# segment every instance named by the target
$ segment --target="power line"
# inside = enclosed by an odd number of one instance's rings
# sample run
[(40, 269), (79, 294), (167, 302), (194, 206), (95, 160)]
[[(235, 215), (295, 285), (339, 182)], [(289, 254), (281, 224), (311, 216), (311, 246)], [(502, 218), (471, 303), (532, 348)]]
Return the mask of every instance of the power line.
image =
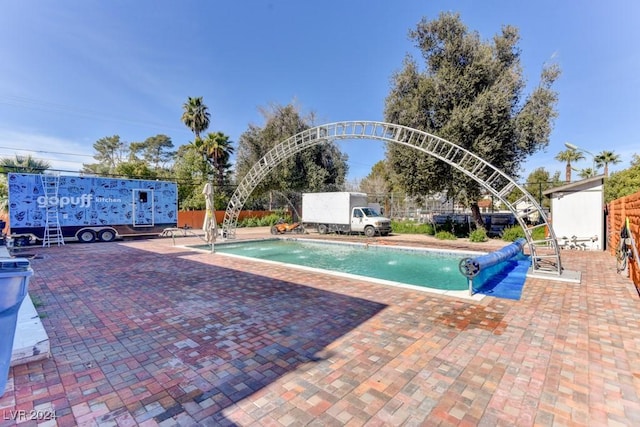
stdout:
[(66, 155), (73, 156), (88, 157), (93, 158), (93, 155), (87, 154), (69, 153), (40, 150), (28, 149), (21, 148), (9, 147), (0, 146), (0, 149), (3, 149), (19, 151), (33, 152), (36, 153), (49, 154)]
[[(76, 164), (83, 165), (84, 163), (76, 161), (60, 159), (54, 159), (46, 157), (35, 156), (27, 155), (32, 159), (37, 161), (41, 161), (49, 163), (53, 163), (55, 162), (59, 163)], [(0, 159), (12, 159), (16, 156), (21, 156), (14, 153), (12, 154), (0, 154)], [(21, 157), (27, 157), (26, 155)]]
[(112, 121), (135, 125), (160, 128), (175, 131), (184, 131), (184, 128), (169, 126), (165, 124), (139, 120), (132, 120), (120, 117), (111, 116), (107, 113), (61, 104), (18, 96), (4, 95), (0, 97), (0, 104), (2, 104), (14, 107), (19, 107), (61, 114), (68, 114), (83, 117), (108, 121)]
[[(172, 175), (157, 177), (139, 176), (135, 175), (123, 177), (121, 174), (97, 173), (67, 170), (63, 169), (45, 168), (40, 169), (36, 168), (30, 168), (34, 171), (38, 170), (41, 173), (51, 172), (64, 173), (88, 177), (92, 176), (108, 178), (127, 179), (133, 179), (151, 181), (170, 181), (185, 185), (200, 185), (208, 181), (207, 179), (201, 178), (179, 178), (172, 174)], [(223, 184), (221, 187), (214, 183), (214, 188), (222, 188), (233, 189), (237, 188), (238, 184)], [(9, 167), (11, 166), (4, 166), (5, 169), (15, 169), (16, 173), (24, 173), (20, 170), (25, 169), (19, 166)]]

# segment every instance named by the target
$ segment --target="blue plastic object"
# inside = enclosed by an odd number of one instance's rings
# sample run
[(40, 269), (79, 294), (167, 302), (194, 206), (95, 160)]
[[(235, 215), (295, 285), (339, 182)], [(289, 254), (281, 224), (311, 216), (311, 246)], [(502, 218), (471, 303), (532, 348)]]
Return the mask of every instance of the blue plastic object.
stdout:
[(523, 254), (523, 250), (526, 240), (521, 238), (499, 250), (473, 258), (463, 258), (459, 264), (459, 270), (468, 280), (470, 295), (479, 292), (518, 300), (526, 277), (527, 265), (530, 261), (528, 257)]
[(461, 260), (459, 266), (460, 272), (469, 279), (471, 279), (478, 275), (481, 271), (493, 266), (497, 265), (513, 257), (522, 252), (526, 239), (520, 238), (512, 243), (496, 251), (473, 258), (466, 258)]
[(28, 286), (29, 278), (33, 275), (33, 271), (30, 267), (29, 260), (22, 258), (8, 259), (0, 259), (0, 397), (4, 394), (8, 378), (19, 309), (28, 291)]

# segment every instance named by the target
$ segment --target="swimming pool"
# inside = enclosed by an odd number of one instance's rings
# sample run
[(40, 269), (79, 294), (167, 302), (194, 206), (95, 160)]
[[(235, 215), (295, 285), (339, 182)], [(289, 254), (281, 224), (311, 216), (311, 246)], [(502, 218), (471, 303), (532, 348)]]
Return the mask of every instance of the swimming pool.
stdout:
[[(382, 246), (352, 243), (340, 243), (302, 239), (271, 239), (265, 240), (215, 244), (215, 252), (219, 253), (308, 267), (360, 276), (436, 290), (453, 291), (468, 291), (468, 280), (460, 273), (458, 265), (463, 256), (476, 256), (479, 252), (450, 251), (444, 252), (424, 249), (397, 247), (390, 248)], [(199, 249), (210, 249), (209, 245), (199, 245)]]

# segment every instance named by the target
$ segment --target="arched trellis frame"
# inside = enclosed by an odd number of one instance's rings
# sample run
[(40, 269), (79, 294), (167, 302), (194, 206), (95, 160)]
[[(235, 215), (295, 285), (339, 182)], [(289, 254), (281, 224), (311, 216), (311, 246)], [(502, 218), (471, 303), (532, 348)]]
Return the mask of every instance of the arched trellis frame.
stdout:
[[(347, 121), (321, 125), (296, 134), (277, 145), (263, 156), (249, 171), (232, 195), (226, 210), (222, 228), (224, 237), (234, 239), (239, 214), (248, 198), (256, 187), (267, 175), (270, 171), (283, 161), (297, 153), (315, 145), (341, 139), (369, 139), (400, 144), (411, 147), (444, 161), (473, 179), (504, 204), (513, 214), (525, 232), (534, 271), (546, 271), (561, 274), (562, 270), (559, 247), (553, 230), (549, 223), (545, 213), (534, 197), (510, 177), (473, 153), (453, 143), (431, 134), (404, 126), (395, 124), (371, 121)], [(543, 227), (547, 230), (546, 237), (541, 240), (534, 240), (532, 236), (534, 230)], [(528, 226), (524, 219), (537, 212), (540, 220), (535, 226)], [(515, 202), (511, 202), (506, 198), (515, 194)]]

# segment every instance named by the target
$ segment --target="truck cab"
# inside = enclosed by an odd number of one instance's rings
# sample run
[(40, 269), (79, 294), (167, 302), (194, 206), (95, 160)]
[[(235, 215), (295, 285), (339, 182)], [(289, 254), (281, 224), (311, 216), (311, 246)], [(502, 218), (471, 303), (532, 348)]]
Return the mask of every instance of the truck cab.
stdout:
[(372, 237), (378, 232), (382, 237), (388, 235), (391, 231), (391, 224), (389, 219), (384, 217), (372, 207), (355, 207), (352, 209), (351, 220), (351, 231), (364, 233), (367, 237)]

